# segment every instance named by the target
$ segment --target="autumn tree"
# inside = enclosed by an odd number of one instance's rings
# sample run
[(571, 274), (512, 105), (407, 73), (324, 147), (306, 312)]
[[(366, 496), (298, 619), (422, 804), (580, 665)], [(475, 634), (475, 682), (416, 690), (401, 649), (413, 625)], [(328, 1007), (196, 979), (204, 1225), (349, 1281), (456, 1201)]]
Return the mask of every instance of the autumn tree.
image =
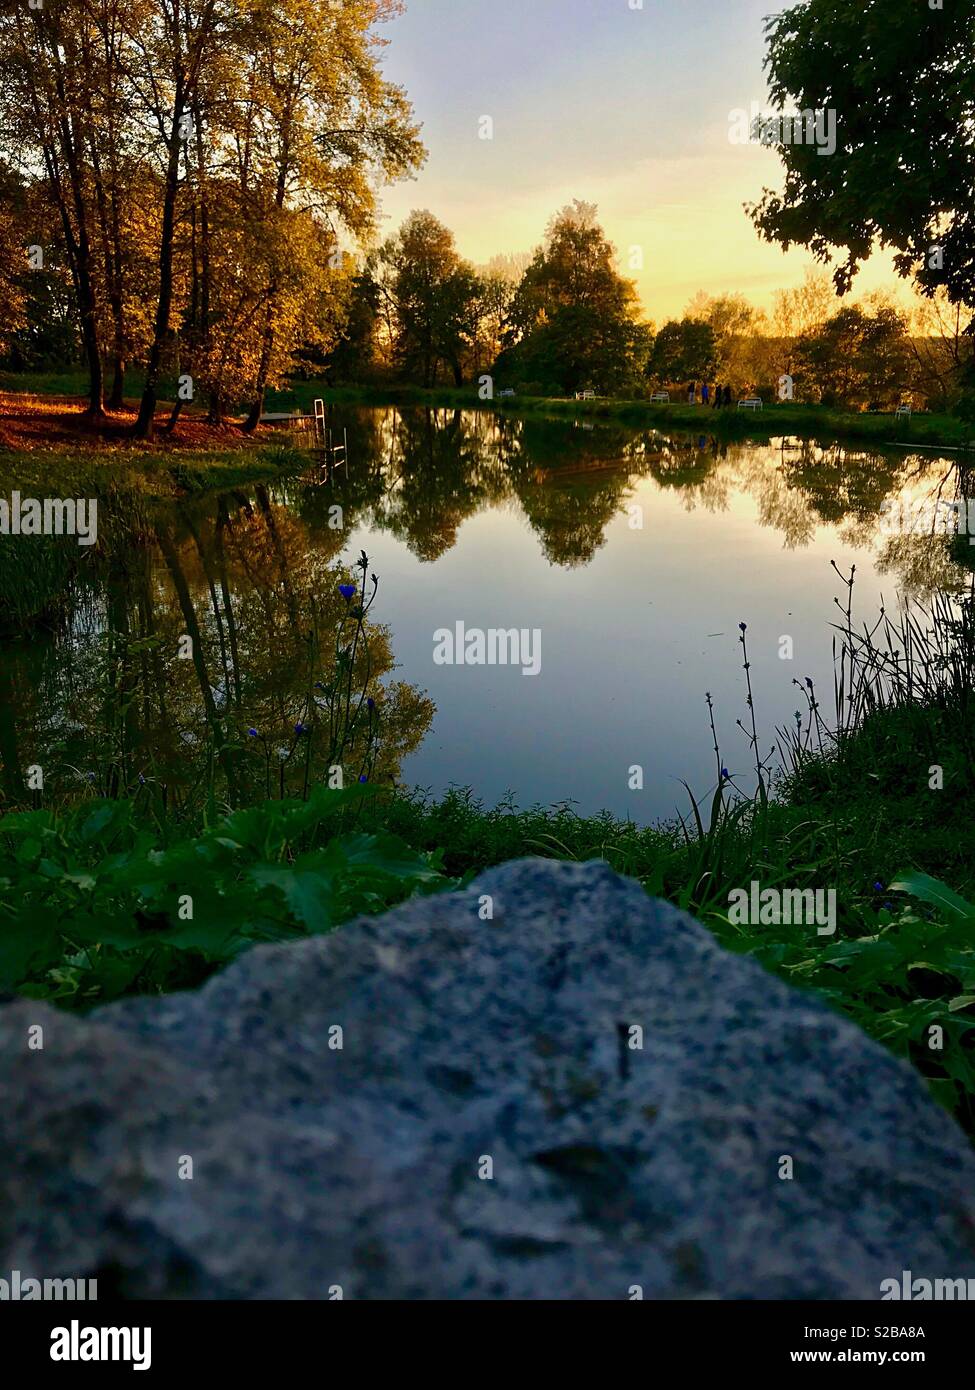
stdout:
[(955, 408), (958, 403), (962, 385), (972, 370), (975, 357), (975, 315), (958, 302), (953, 303), (943, 287), (930, 296), (919, 296), (913, 308), (910, 342), (916, 365), (919, 388), (936, 409)]
[(174, 260), (181, 163), (184, 147), (194, 137), (193, 110), (201, 78), (210, 62), (215, 60), (226, 33), (228, 17), (221, 0), (152, 0), (152, 10), (145, 29), (131, 36), (146, 66), (133, 75), (140, 107), (153, 132), (152, 148), (161, 185), (161, 217), (157, 256), (157, 289), (152, 334), (146, 365), (143, 392), (135, 428), (136, 437), (152, 436), (165, 343), (169, 332), (174, 296)]
[(768, 371), (765, 336), (766, 322), (764, 314), (757, 310), (740, 294), (713, 296), (701, 291), (688, 304), (685, 316), (709, 325), (714, 335), (719, 376), (738, 386), (755, 385)]
[(310, 0), (49, 0), (36, 8), (6, 2), (0, 12), (0, 93), (5, 109), (0, 145), (22, 177), (54, 210), (89, 375), (89, 411), (100, 417), (105, 403), (105, 360), (113, 365), (110, 405), (122, 404), (126, 369), (133, 360), (144, 365), (144, 384), (135, 433), (152, 434), (162, 375), (176, 366), (181, 384), (169, 426), (198, 387), (210, 396), (211, 415), (218, 420), (228, 405), (248, 402), (250, 427), (260, 418), (266, 387), (283, 379), (302, 347), (326, 351), (343, 323), (349, 280), (348, 247), (373, 236), (378, 186), (417, 168), (424, 154), (405, 94), (382, 76), (377, 25), (400, 9), (399, 0), (351, 0), (325, 5)]
[(338, 339), (327, 356), (327, 374), (330, 380), (355, 383), (371, 379), (379, 365), (379, 345), (380, 289), (367, 267), (350, 274), (344, 325)]
[(66, 0), (35, 9), (15, 4), (0, 11), (0, 96), (5, 114), (3, 141), (6, 152), (25, 175), (43, 182), (55, 208), (77, 300), (80, 331), (89, 373), (88, 411), (96, 419), (104, 413), (104, 379), (99, 335), (98, 234), (95, 190), (90, 175), (90, 147), (95, 128), (93, 94), (99, 84), (99, 70), (86, 46), (93, 27), (82, 5)]
[[(278, 242), (286, 256), (303, 230), (320, 256), (324, 239), (336, 270), (343, 264), (339, 246), (342, 235), (361, 241), (374, 232), (377, 181), (396, 179), (414, 171), (423, 160), (423, 150), (405, 93), (382, 75), (375, 25), (400, 10), (399, 0), (347, 0), (342, 6), (324, 6), (314, 0), (259, 0), (241, 27), (241, 51), (246, 91), (237, 165), (241, 186), (253, 214), (277, 235), (287, 220), (292, 226)], [(260, 348), (246, 427), (254, 429), (261, 415), (266, 387), (296, 343), (291, 328), (301, 314), (283, 298), (289, 268), (280, 256), (274, 265), (265, 264), (259, 290), (263, 298)]]
[(835, 289), (828, 274), (813, 267), (807, 267), (801, 284), (786, 290), (778, 291), (773, 298), (772, 321), (773, 333), (778, 340), (781, 354), (781, 367), (784, 372), (792, 372), (795, 344), (800, 337), (811, 332), (825, 322), (837, 308)]
[(475, 353), (475, 370), (480, 370), (482, 364), (490, 368), (504, 349), (506, 336), (511, 325), (511, 313), (518, 287), (532, 259), (531, 255), (497, 254), (484, 266), (478, 268), (479, 287), (477, 311)]
[(25, 325), (24, 307), (25, 303), (24, 282), (27, 259), (19, 221), (11, 204), (20, 191), (15, 177), (0, 166), (0, 356), (9, 351), (13, 334)]

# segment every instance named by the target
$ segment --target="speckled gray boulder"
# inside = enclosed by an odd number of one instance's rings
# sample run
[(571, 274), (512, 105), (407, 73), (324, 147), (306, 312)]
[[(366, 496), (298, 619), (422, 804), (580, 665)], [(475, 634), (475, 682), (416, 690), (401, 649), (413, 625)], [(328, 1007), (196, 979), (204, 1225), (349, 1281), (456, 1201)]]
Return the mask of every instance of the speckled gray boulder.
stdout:
[[(51, 1277), (97, 1275), (101, 1295), (204, 1297), (381, 1297), (627, 1299), (636, 1284), (646, 1297), (879, 1298), (881, 1280), (911, 1269), (915, 1277), (975, 1277), (975, 1160), (961, 1132), (929, 1099), (919, 1078), (840, 1018), (718, 947), (705, 929), (599, 863), (572, 865), (530, 860), (486, 873), (469, 892), (415, 901), (381, 918), (358, 920), (328, 938), (252, 951), (197, 993), (109, 1005), (84, 1021), (25, 1000), (0, 1007), (0, 1270)], [(28, 1028), (44, 1024), (44, 1050), (28, 1050)], [(480, 894), (493, 898), (493, 921), (479, 917)], [(779, 1176), (790, 1155), (794, 1178)]]

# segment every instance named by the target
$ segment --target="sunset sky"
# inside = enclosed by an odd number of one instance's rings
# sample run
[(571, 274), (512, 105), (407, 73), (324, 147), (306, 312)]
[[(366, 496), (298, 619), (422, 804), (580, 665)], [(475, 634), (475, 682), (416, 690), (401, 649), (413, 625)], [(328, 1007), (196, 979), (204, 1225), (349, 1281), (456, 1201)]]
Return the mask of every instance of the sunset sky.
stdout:
[[(769, 149), (729, 143), (729, 112), (768, 97), (763, 72), (763, 17), (775, 9), (774, 0), (642, 0), (642, 9), (629, 8), (639, 0), (407, 0), (406, 13), (384, 26), (386, 74), (408, 89), (430, 156), (417, 181), (397, 185), (385, 193), (386, 234), (414, 207), (427, 207), (454, 231), (461, 254), (480, 264), (497, 252), (529, 252), (539, 243), (551, 214), (574, 197), (597, 203), (604, 228), (623, 256), (621, 268), (636, 281), (648, 316), (658, 321), (681, 312), (694, 291), (739, 292), (766, 308), (775, 289), (799, 283), (812, 257), (802, 250), (787, 254), (759, 239), (741, 205), (758, 199), (764, 186), (781, 186), (780, 163)], [(878, 255), (858, 280), (857, 293), (894, 284), (888, 260)], [(629, 247), (643, 247), (644, 271), (628, 271)], [(478, 121), (487, 114), (494, 120), (494, 141), (478, 138)]]

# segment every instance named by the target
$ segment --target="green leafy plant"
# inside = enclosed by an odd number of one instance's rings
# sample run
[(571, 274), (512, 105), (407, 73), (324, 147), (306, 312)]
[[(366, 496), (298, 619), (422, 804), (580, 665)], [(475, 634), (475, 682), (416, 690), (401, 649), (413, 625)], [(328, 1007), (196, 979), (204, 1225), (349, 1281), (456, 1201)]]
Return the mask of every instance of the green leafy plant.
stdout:
[(163, 845), (158, 834), (135, 823), (132, 801), (98, 801), (61, 815), (46, 810), (9, 814), (0, 821), (0, 988), (77, 1007), (93, 1005), (126, 993), (155, 992), (193, 986), (251, 945), (323, 934), (357, 914), (379, 912), (412, 894), (452, 886), (435, 855), (413, 851), (394, 834), (348, 829), (348, 813), (372, 793), (360, 786), (340, 791), (318, 786), (306, 800), (276, 800), (232, 813), (198, 834)]

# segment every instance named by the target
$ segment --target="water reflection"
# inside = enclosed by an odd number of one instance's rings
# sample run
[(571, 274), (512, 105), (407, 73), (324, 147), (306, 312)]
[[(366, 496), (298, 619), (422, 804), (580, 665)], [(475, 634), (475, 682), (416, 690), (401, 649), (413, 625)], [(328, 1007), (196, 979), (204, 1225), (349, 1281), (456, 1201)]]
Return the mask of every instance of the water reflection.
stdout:
[[(394, 662), (388, 630), (369, 616), (357, 649), (344, 659), (356, 626), (339, 585), (355, 577), (333, 563), (344, 538), (331, 531), (313, 535), (297, 512), (259, 486), (253, 492), (165, 508), (134, 535), (116, 517), (91, 564), (80, 569), (70, 586), (61, 619), (52, 630), (5, 646), (0, 685), (0, 721), (4, 792), (14, 801), (24, 800), (26, 768), (41, 767), (47, 797), (84, 788), (101, 795), (136, 794), (180, 813), (213, 799), (238, 806), (271, 795), (302, 795), (316, 781), (363, 777), (386, 784), (397, 779), (402, 759), (419, 745), (433, 718), (432, 702), (402, 681), (390, 679)], [(356, 725), (339, 724), (347, 693)]]
[[(804, 441), (733, 443), (588, 422), (507, 419), (487, 413), (413, 409), (348, 411), (335, 424), (348, 432), (349, 464), (325, 476), (317, 465), (270, 485), (214, 498), (146, 507), (123, 492), (102, 505), (99, 544), (58, 593), (43, 626), (4, 641), (0, 650), (0, 784), (8, 804), (26, 799), (26, 769), (43, 768), (45, 800), (81, 790), (157, 798), (176, 811), (303, 792), (340, 761), (345, 775), (384, 782), (470, 783), (490, 800), (512, 788), (522, 803), (576, 798), (586, 812), (605, 807), (642, 819), (670, 812), (680, 776), (707, 775), (701, 700), (707, 687), (723, 698), (728, 727), (740, 712), (732, 635), (741, 616), (753, 624), (758, 688), (787, 692), (769, 701), (768, 727), (790, 714), (792, 675), (828, 678), (829, 560), (859, 565), (863, 600), (876, 605), (885, 585), (916, 597), (961, 584), (970, 564), (970, 547), (933, 534), (885, 535), (881, 507), (894, 496), (959, 496), (968, 482), (952, 462), (900, 453), (873, 453)], [(489, 626), (538, 626), (546, 641), (542, 678), (532, 683), (509, 671), (439, 669), (431, 661), (431, 634), (460, 619)], [(337, 745), (333, 700), (350, 676), (341, 634), (349, 604), (339, 591), (361, 546), (374, 556), (382, 587), (351, 669), (358, 722)], [(804, 668), (785, 671), (775, 657), (782, 633), (794, 635)], [(627, 792), (626, 770), (645, 764), (649, 793), (637, 804)]]
[(712, 514), (730, 510), (735, 495), (746, 494), (760, 502), (760, 524), (779, 532), (787, 549), (808, 545), (819, 526), (837, 526), (850, 544), (875, 547), (878, 567), (911, 593), (929, 592), (960, 580), (948, 546), (927, 545), (932, 536), (881, 537), (879, 524), (883, 502), (910, 490), (946, 496), (960, 496), (967, 479), (953, 461), (899, 451), (878, 452), (804, 440), (729, 443), (704, 434), (689, 438), (607, 424), (498, 417), (488, 413), (414, 409), (348, 412), (340, 418), (348, 430), (353, 468), (336, 470), (327, 498), (346, 505), (346, 521), (393, 534), (421, 561), (437, 561), (455, 545), (462, 523), (486, 510), (517, 505), (551, 564), (567, 568), (589, 564), (606, 541), (610, 522), (625, 511), (635, 484), (644, 477), (677, 494), (688, 514), (700, 508)]

